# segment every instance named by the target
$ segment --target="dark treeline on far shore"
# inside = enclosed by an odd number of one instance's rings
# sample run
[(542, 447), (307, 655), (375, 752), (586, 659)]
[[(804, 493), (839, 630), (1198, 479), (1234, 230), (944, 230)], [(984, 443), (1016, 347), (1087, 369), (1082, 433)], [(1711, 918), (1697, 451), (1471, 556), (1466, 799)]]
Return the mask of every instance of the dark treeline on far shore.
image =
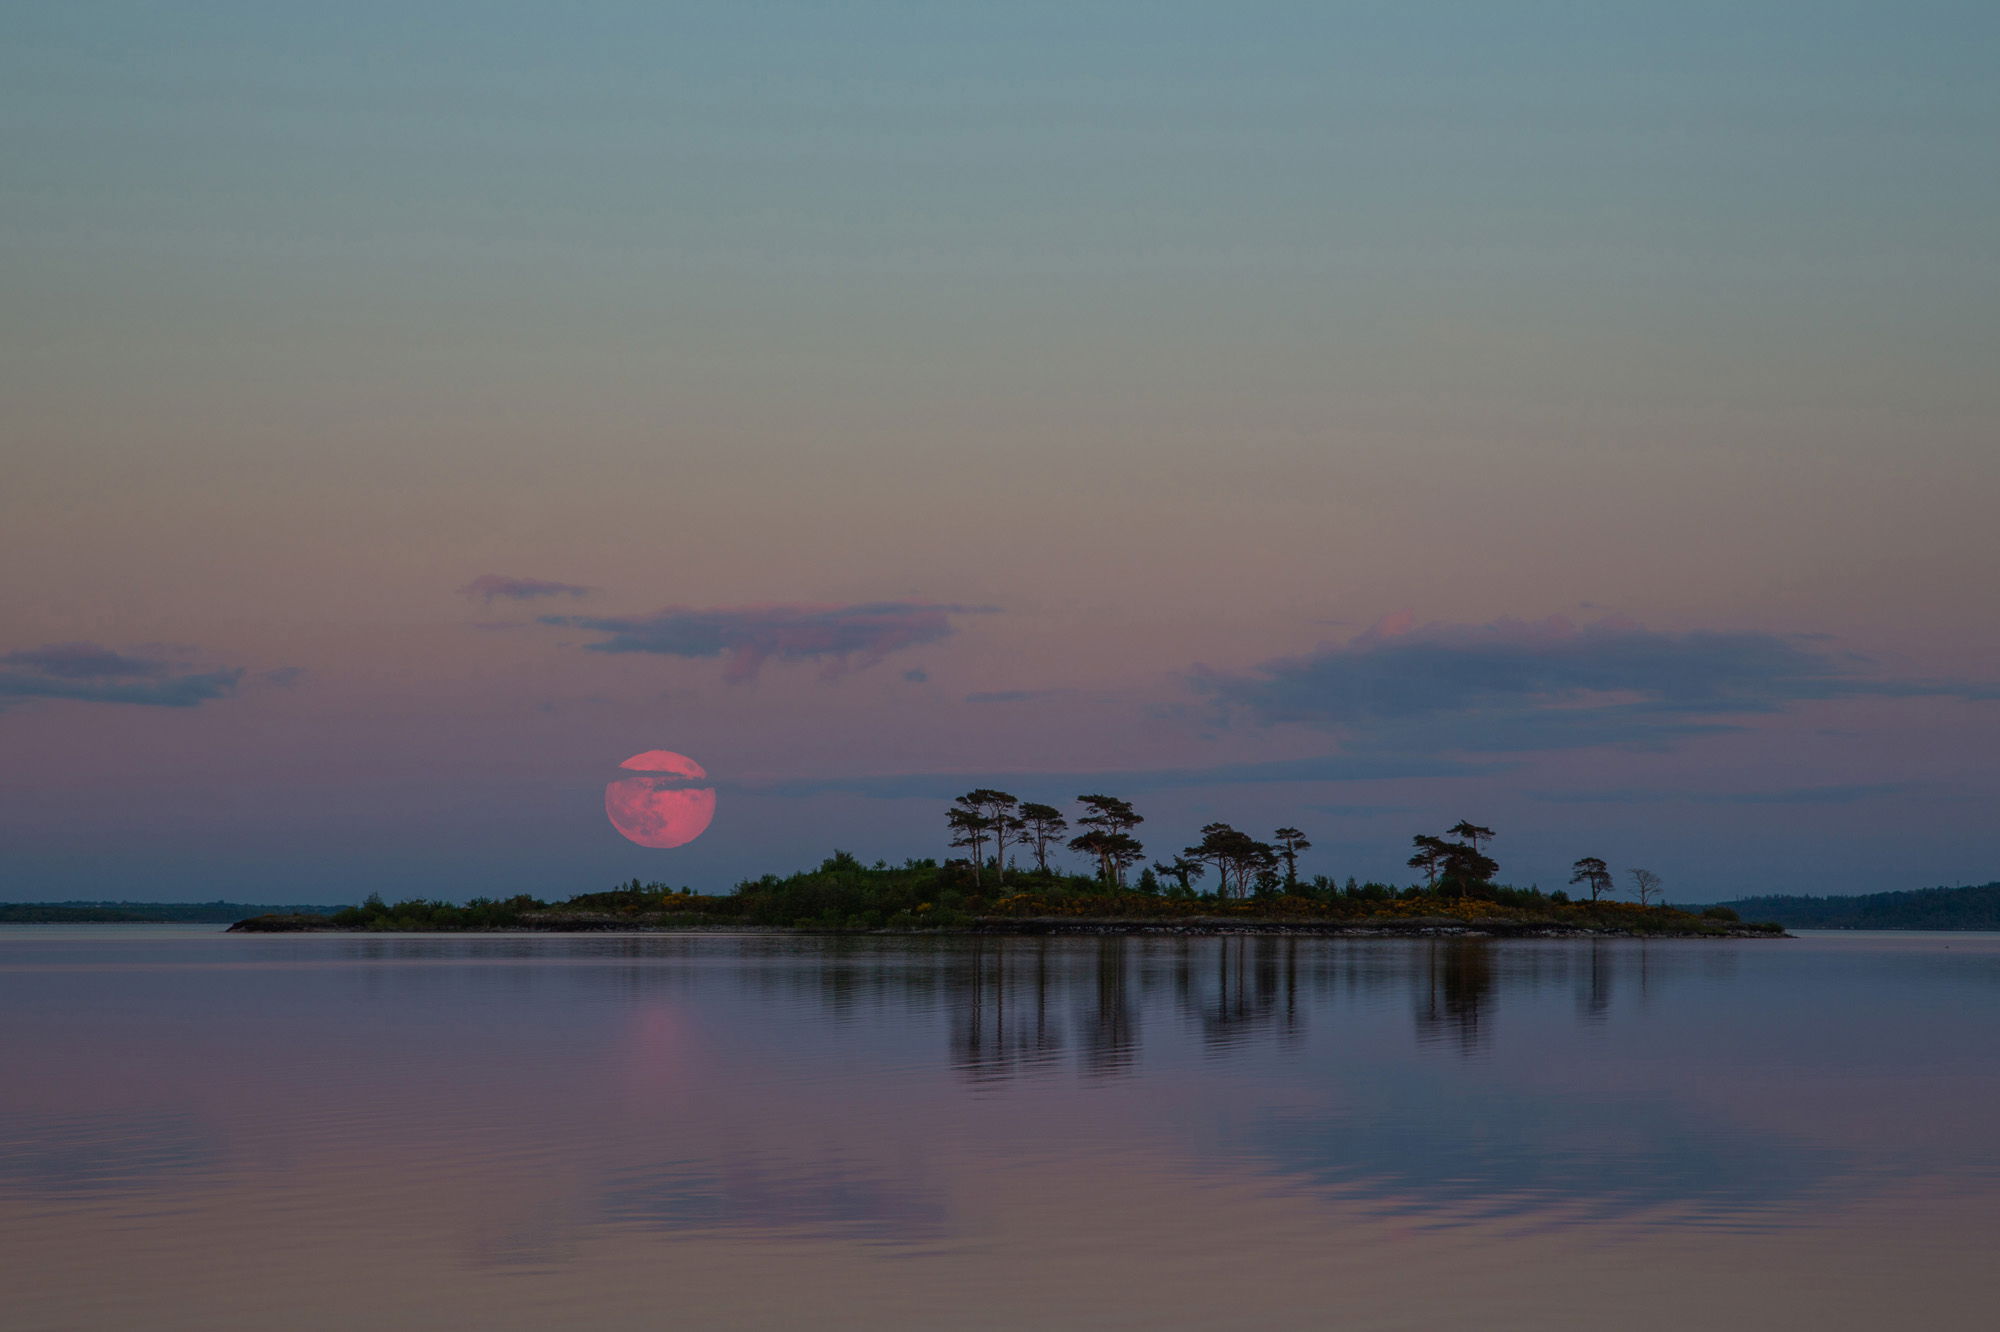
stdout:
[[(1515, 933), (1732, 934), (1775, 932), (1776, 926), (1744, 926), (1730, 909), (1680, 910), (1660, 902), (1661, 878), (1644, 870), (1629, 871), (1634, 902), (1613, 900), (1614, 877), (1602, 858), (1583, 856), (1572, 867), (1572, 893), (1500, 883), (1492, 829), (1463, 820), (1441, 834), (1416, 834), (1408, 863), (1423, 880), (1403, 885), (1303, 873), (1300, 859), (1313, 846), (1303, 828), (1279, 827), (1267, 841), (1224, 823), (1210, 823), (1174, 855), (1149, 862), (1137, 832), (1145, 820), (1126, 800), (1097, 793), (1077, 797), (1074, 815), (991, 788), (959, 796), (945, 813), (950, 845), (960, 858), (868, 864), (839, 851), (811, 871), (744, 881), (727, 895), (705, 895), (637, 881), (554, 905), (532, 897), (387, 903), (378, 897), (323, 917), (300, 914), (266, 918), (248, 928), (422, 930), (761, 927), (846, 930), (1079, 930), (1121, 928), (1427, 929), (1466, 928)], [(1083, 860), (1083, 872), (1063, 868), (1054, 858), (1066, 850)]]
[(1943, 887), (1842, 897), (1790, 896), (1759, 896), (1724, 904), (1744, 914), (1755, 913), (1757, 918), (1777, 921), (1788, 927), (1810, 929), (1905, 930), (2000, 930), (2000, 881), (1977, 886)]
[(220, 900), (200, 903), (173, 903), (105, 901), (79, 901), (24, 903), (0, 903), (0, 923), (22, 924), (101, 923), (158, 923), (225, 924), (268, 912), (303, 913), (331, 913), (341, 908), (330, 906), (307, 906), (235, 903)]

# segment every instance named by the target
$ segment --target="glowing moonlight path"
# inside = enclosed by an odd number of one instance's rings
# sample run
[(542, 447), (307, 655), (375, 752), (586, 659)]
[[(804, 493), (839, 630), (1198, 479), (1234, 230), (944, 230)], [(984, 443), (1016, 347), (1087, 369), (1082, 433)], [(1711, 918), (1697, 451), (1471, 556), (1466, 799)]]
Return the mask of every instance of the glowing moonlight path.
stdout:
[(693, 841), (707, 829), (714, 815), (716, 796), (714, 787), (691, 785), (709, 776), (692, 758), (666, 750), (652, 750), (630, 757), (619, 766), (636, 774), (608, 782), (605, 791), (605, 809), (610, 822), (625, 838), (644, 847), (675, 848)]

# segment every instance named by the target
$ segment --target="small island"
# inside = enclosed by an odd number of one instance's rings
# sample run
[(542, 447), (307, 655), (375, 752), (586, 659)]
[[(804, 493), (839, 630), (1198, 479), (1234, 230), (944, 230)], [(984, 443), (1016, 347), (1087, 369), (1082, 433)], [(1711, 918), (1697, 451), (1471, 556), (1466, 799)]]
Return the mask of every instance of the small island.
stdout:
[[(601, 931), (770, 930), (889, 933), (1455, 935), (1512, 937), (1607, 936), (1731, 938), (1784, 936), (1781, 925), (1744, 923), (1730, 908), (1682, 909), (1658, 901), (1662, 881), (1647, 870), (1629, 871), (1636, 901), (1613, 900), (1614, 877), (1601, 857), (1580, 857), (1571, 868), (1580, 895), (1499, 884), (1497, 861), (1485, 853), (1496, 832), (1463, 820), (1441, 836), (1418, 833), (1408, 862), (1426, 881), (1399, 885), (1299, 874), (1299, 856), (1312, 845), (1302, 830), (1285, 826), (1264, 842), (1223, 822), (1205, 825), (1198, 840), (1170, 860), (1144, 865), (1135, 830), (1144, 821), (1125, 800), (1103, 795), (1080, 796), (1076, 836), (1060, 809), (984, 788), (959, 797), (946, 813), (953, 846), (969, 852), (963, 859), (865, 863), (841, 850), (806, 872), (744, 881), (724, 895), (637, 881), (555, 903), (524, 895), (505, 899), (368, 901), (328, 913), (271, 913), (236, 922), (232, 931), (263, 933), (318, 931)], [(1050, 864), (1060, 846), (1095, 861), (1095, 874), (1070, 873)]]

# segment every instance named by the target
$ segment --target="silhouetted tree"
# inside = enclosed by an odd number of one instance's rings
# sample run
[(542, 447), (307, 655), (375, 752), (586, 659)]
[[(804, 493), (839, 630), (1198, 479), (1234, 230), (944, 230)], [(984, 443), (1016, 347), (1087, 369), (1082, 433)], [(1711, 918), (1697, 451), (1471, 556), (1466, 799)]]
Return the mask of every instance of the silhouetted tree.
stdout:
[(1584, 884), (1590, 892), (1590, 900), (1594, 902), (1613, 887), (1613, 878), (1604, 860), (1596, 857), (1583, 857), (1574, 862), (1570, 884)]
[(984, 831), (995, 843), (995, 862), (997, 875), (1004, 882), (1007, 846), (1024, 827), (1023, 821), (1017, 814), (1019, 799), (1010, 793), (988, 788), (979, 788), (957, 797), (955, 805), (984, 821)]
[(1108, 832), (1129, 832), (1145, 820), (1136, 813), (1129, 801), (1100, 794), (1089, 794), (1077, 796), (1078, 802), (1086, 807), (1087, 812), (1077, 820), (1079, 826), (1100, 828)]
[(1283, 890), (1284, 880), (1277, 869), (1281, 861), (1277, 849), (1268, 843), (1254, 842), (1252, 851), (1243, 871), (1252, 879), (1255, 893), (1259, 896), (1277, 895)]
[(1143, 845), (1127, 833), (1090, 829), (1070, 841), (1070, 849), (1096, 858), (1099, 865), (1099, 878), (1108, 885), (1122, 888), (1125, 884), (1127, 871), (1143, 858)]
[(1218, 822), (1203, 826), (1201, 842), (1184, 850), (1184, 855), (1215, 867), (1218, 878), (1218, 895), (1223, 897), (1247, 895), (1256, 874), (1276, 868), (1277, 854), (1274, 848), (1225, 823)]
[(1443, 864), (1449, 844), (1442, 839), (1431, 835), (1420, 834), (1413, 837), (1414, 852), (1407, 862), (1410, 867), (1420, 869), (1426, 873), (1427, 887), (1435, 889), (1438, 873)]
[(1048, 870), (1047, 854), (1050, 846), (1058, 842), (1068, 830), (1068, 821), (1056, 807), (1026, 801), (1019, 808), (1022, 835), (1027, 844), (1033, 848), (1039, 872), (1046, 874)]
[(1297, 860), (1299, 852), (1310, 848), (1312, 844), (1306, 838), (1302, 831), (1289, 826), (1277, 829), (1273, 836), (1279, 848), (1279, 854), (1285, 865), (1285, 886), (1289, 892), (1297, 888)]
[(1642, 907), (1649, 906), (1652, 898), (1659, 893), (1662, 881), (1660, 876), (1653, 872), (1645, 869), (1631, 869), (1628, 873), (1633, 882), (1635, 896)]
[(1441, 877), (1445, 885), (1455, 887), (1461, 900), (1469, 895), (1472, 888), (1489, 884), (1498, 871), (1498, 863), (1467, 844), (1446, 842), (1441, 852)]
[[(1090, 831), (1071, 841), (1071, 848), (1099, 856), (1101, 872), (1109, 881), (1123, 887), (1125, 870), (1143, 855), (1143, 847), (1130, 833), (1143, 821), (1128, 801), (1100, 794), (1089, 794), (1076, 797), (1088, 812), (1077, 819), (1078, 825)], [(1092, 839), (1091, 833), (1103, 835)], [(1078, 845), (1089, 841), (1089, 846)]]
[(1497, 834), (1491, 829), (1462, 820), (1447, 830), (1447, 835), (1456, 837), (1469, 844), (1475, 852), (1483, 852), (1485, 842), (1492, 840)]
[(1127, 871), (1143, 859), (1144, 846), (1128, 833), (1116, 832), (1107, 835), (1108, 853), (1113, 870), (1113, 881), (1120, 887), (1125, 886)]
[(955, 806), (947, 811), (948, 825), (952, 833), (951, 846), (970, 849), (975, 885), (980, 883), (984, 857), (983, 849), (992, 832), (991, 821), (970, 809)]
[(1214, 868), (1217, 878), (1217, 896), (1227, 898), (1230, 894), (1230, 869), (1232, 862), (1233, 839), (1244, 836), (1227, 823), (1215, 822), (1201, 827), (1202, 841), (1183, 849), (1183, 857)]
[(1207, 871), (1203, 861), (1184, 855), (1165, 863), (1156, 862), (1152, 867), (1157, 874), (1174, 879), (1183, 893), (1192, 893), (1192, 881), (1199, 878)]
[(1113, 835), (1100, 829), (1088, 829), (1070, 840), (1068, 847), (1072, 851), (1095, 858), (1098, 864), (1098, 879), (1107, 884), (1114, 882), (1112, 865)]

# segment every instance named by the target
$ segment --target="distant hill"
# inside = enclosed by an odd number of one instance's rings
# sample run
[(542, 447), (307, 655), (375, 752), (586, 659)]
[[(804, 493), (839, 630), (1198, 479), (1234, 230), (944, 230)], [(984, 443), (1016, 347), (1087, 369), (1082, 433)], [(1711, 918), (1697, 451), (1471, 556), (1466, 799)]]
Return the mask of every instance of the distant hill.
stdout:
[(341, 908), (334, 906), (305, 906), (235, 903), (219, 901), (200, 903), (168, 903), (80, 901), (53, 903), (0, 903), (0, 924), (17, 923), (208, 923), (225, 924), (271, 912), (328, 914)]
[(1776, 921), (1789, 928), (1888, 930), (2000, 930), (2000, 881), (1982, 885), (1951, 888), (1943, 887), (1842, 897), (1790, 896), (1762, 896), (1721, 903), (1749, 921)]

